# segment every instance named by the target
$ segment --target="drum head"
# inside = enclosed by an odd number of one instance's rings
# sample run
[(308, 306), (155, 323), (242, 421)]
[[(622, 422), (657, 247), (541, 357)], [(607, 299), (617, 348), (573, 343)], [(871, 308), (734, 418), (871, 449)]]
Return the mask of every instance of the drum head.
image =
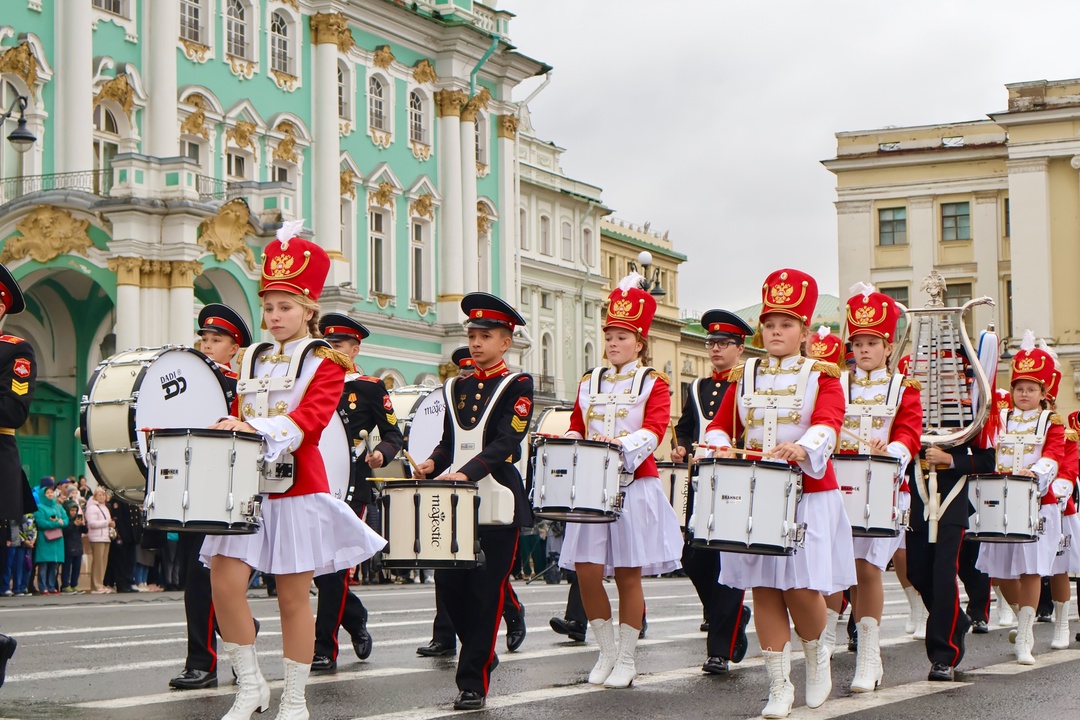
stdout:
[(139, 394), (135, 406), (134, 429), (141, 454), (145, 456), (147, 437), (142, 429), (175, 428), (206, 428), (229, 413), (223, 376), (206, 356), (192, 348), (175, 348), (162, 351), (143, 369), (134, 389)]
[(443, 431), (444, 416), (446, 409), (444, 401), (442, 388), (436, 388), (423, 399), (416, 408), (412, 418), (407, 445), (411, 457), (419, 464), (428, 459), (441, 439)]
[(329, 484), (330, 492), (335, 498), (345, 501), (351, 479), (352, 457), (344, 419), (339, 412), (335, 412), (330, 422), (323, 431), (319, 443), (319, 449), (322, 456)]
[[(410, 421), (416, 409), (420, 403), (430, 392), (430, 388), (418, 389), (414, 387), (391, 389), (388, 392), (395, 415), (398, 421), (398, 426), (402, 433), (406, 433)], [(381, 440), (381, 434), (376, 426), (370, 433), (368, 443), (370, 447), (375, 448)]]
[(564, 435), (569, 430), (573, 409), (572, 407), (549, 407), (542, 412), (536, 425), (534, 432), (541, 435), (560, 436)]

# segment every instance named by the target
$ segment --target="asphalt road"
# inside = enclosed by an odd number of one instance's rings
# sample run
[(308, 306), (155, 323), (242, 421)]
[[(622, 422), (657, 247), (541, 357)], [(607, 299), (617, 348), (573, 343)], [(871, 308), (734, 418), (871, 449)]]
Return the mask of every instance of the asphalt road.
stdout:
[[(231, 705), (232, 687), (182, 692), (169, 690), (167, 680), (182, 669), (185, 650), (183, 607), (179, 593), (0, 599), (0, 630), (18, 638), (20, 645), (0, 694), (0, 719), (54, 718), (99, 720), (220, 718)], [(747, 658), (726, 677), (704, 676), (699, 670), (705, 654), (700, 605), (688, 579), (649, 579), (645, 586), (649, 617), (648, 638), (639, 644), (637, 681), (631, 690), (599, 690), (584, 681), (597, 655), (595, 644), (573, 644), (549, 630), (546, 619), (562, 612), (568, 586), (514, 583), (527, 612), (529, 636), (518, 653), (500, 652), (501, 665), (493, 675), (487, 710), (478, 717), (511, 720), (531, 718), (710, 718), (757, 718), (767, 695), (767, 681), (754, 635)], [(907, 604), (894, 576), (888, 574), (883, 628), (884, 688), (873, 694), (853, 695), (846, 689), (854, 671), (854, 655), (839, 649), (833, 662), (833, 698), (815, 711), (803, 706), (804, 671), (800, 652), (792, 664), (798, 700), (792, 718), (905, 718), (1012, 720), (1018, 717), (1080, 718), (1074, 696), (1080, 664), (1080, 644), (1063, 651), (1049, 650), (1052, 625), (1036, 624), (1036, 666), (1028, 668), (1015, 665), (1006, 629), (998, 629), (992, 612), (990, 635), (968, 636), (967, 654), (955, 684), (925, 682), (928, 666), (922, 645), (903, 633)], [(458, 715), (449, 707), (455, 695), (453, 660), (418, 658), (414, 648), (429, 641), (434, 602), (432, 584), (356, 588), (370, 611), (369, 627), (375, 639), (375, 651), (365, 663), (355, 660), (345, 634), (338, 672), (314, 677), (307, 696), (313, 719), (421, 720)], [(259, 640), (260, 662), (274, 692), (274, 710), (281, 687), (280, 629), (275, 602), (252, 592), (252, 608), (264, 625)], [(222, 681), (231, 675), (223, 666)]]

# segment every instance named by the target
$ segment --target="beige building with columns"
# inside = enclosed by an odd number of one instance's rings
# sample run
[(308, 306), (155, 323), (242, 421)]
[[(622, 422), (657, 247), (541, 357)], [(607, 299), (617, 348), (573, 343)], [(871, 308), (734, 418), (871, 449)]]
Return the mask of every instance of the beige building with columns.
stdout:
[(979, 307), (969, 328), (977, 332), (993, 320), (1002, 338), (1015, 348), (1026, 329), (1047, 340), (1061, 357), (1063, 377), (1058, 409), (1071, 410), (1080, 405), (1080, 235), (1080, 141), (1074, 128), (1080, 119), (1080, 79), (1009, 83), (1007, 108), (971, 122), (837, 133), (837, 155), (822, 163), (836, 175), (840, 286), (843, 293), (857, 280), (867, 280), (913, 308), (926, 304), (919, 285), (931, 269), (937, 269), (948, 283), (949, 305), (985, 295), (996, 299), (996, 308)]

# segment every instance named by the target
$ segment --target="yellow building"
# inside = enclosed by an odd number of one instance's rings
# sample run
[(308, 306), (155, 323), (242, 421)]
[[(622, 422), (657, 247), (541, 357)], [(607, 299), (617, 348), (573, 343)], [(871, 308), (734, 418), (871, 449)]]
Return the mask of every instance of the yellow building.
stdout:
[(996, 308), (978, 308), (968, 328), (977, 331), (992, 319), (1003, 339), (1014, 347), (1027, 328), (1053, 345), (1060, 356), (1064, 378), (1059, 395), (1059, 409), (1072, 410), (1080, 403), (1080, 285), (1075, 278), (1080, 259), (1080, 144), (1075, 129), (1080, 118), (1080, 79), (1009, 84), (1007, 110), (989, 113), (989, 119), (950, 124), (837, 133), (837, 155), (823, 164), (836, 175), (840, 289), (844, 291), (857, 280), (869, 281), (907, 305), (923, 306), (926, 298), (919, 290), (922, 279), (935, 268), (948, 282), (947, 298), (951, 306), (982, 295), (995, 298)]

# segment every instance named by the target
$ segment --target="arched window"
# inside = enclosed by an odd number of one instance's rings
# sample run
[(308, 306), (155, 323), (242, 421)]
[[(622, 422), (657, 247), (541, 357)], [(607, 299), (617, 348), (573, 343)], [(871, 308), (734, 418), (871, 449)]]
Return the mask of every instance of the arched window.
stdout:
[(287, 17), (281, 11), (276, 11), (271, 15), (270, 30), (270, 54), (271, 70), (287, 74), (293, 74), (290, 54), (289, 25)]
[(584, 360), (585, 366), (583, 372), (586, 372), (595, 367), (595, 353), (593, 344), (590, 342), (586, 342), (584, 349)]
[(350, 78), (347, 68), (339, 61), (337, 68), (337, 94), (339, 118), (346, 120), (352, 120), (351, 107)]
[(104, 189), (108, 188), (112, 181), (109, 175), (113, 159), (119, 152), (121, 138), (117, 121), (112, 111), (100, 104), (95, 108), (93, 117), (95, 130), (93, 143), (94, 165), (94, 171), (105, 171), (94, 173), (93, 190), (97, 195)]
[(574, 260), (573, 251), (573, 232), (571, 223), (564, 221), (561, 226), (561, 236), (562, 258), (570, 261)]
[(541, 345), (541, 366), (542, 382), (547, 381), (553, 376), (554, 367), (553, 344), (552, 338), (550, 334), (546, 333), (542, 336)]
[(488, 165), (487, 130), (487, 122), (483, 113), (477, 112), (475, 122), (476, 161), (477, 165)]
[(592, 233), (591, 229), (585, 228), (582, 232), (582, 241), (584, 260), (588, 266), (592, 266), (594, 263), (594, 258), (592, 242)]
[(424, 100), (420, 93), (414, 90), (409, 93), (409, 134), (410, 142), (426, 145), (430, 145), (426, 124)]
[(540, 253), (547, 255), (554, 255), (550, 233), (550, 219), (546, 216), (541, 216), (540, 221)]
[(392, 294), (391, 244), (389, 234), (390, 217), (389, 212), (372, 208), (369, 212), (369, 250), (370, 288), (371, 292), (385, 295)]
[(519, 247), (526, 250), (530, 248), (529, 241), (529, 236), (527, 224), (527, 211), (523, 208), (519, 210), (519, 220), (517, 230), (518, 233)]
[(226, 51), (228, 55), (247, 60), (249, 56), (247, 9), (242, 0), (227, 0), (226, 15)]
[(373, 129), (386, 132), (387, 128), (387, 120), (385, 110), (383, 82), (378, 77), (372, 76), (368, 81), (369, 126)]
[(204, 45), (209, 45), (205, 38), (204, 20), (204, 13), (201, 0), (181, 0), (180, 7), (180, 37), (189, 42)]

